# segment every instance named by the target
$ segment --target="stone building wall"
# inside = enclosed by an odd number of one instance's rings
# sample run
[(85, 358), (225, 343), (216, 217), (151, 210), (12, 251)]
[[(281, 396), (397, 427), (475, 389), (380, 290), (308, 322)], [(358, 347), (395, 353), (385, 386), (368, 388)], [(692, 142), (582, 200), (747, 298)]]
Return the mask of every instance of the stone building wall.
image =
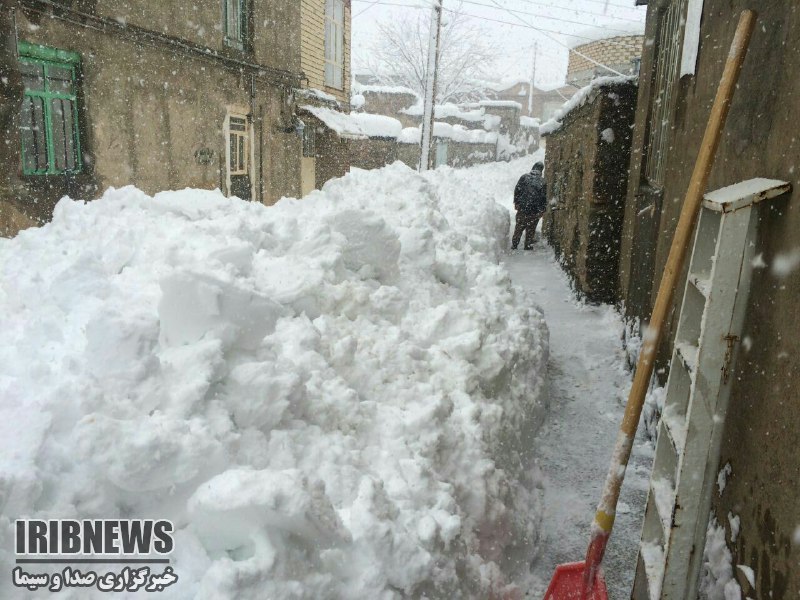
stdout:
[(637, 86), (629, 82), (597, 87), (583, 105), (575, 109), (566, 116), (561, 127), (547, 136), (547, 152), (545, 160), (545, 175), (548, 185), (548, 209), (543, 222), (544, 234), (573, 282), (576, 292), (591, 302), (614, 303), (617, 299), (617, 290), (620, 238), (624, 211), (628, 161), (630, 156), (631, 133)]
[[(245, 186), (251, 199), (269, 204), (286, 195), (299, 195), (301, 139), (290, 130), (292, 122), (291, 90), (300, 84), (300, 72), (255, 65), (255, 56), (269, 56), (269, 34), (253, 35), (251, 55), (229, 49), (210, 56), (197, 42), (217, 43), (219, 14), (213, 10), (214, 20), (188, 32), (175, 22), (174, 34), (190, 36), (187, 41), (146, 28), (163, 28), (172, 32), (174, 2), (150, 3), (127, 1), (111, 7), (107, 1), (79, 11), (68, 7), (47, 15), (36, 1), (26, 0), (16, 14), (20, 41), (76, 53), (81, 58), (76, 81), (81, 170), (68, 174), (35, 175), (23, 173), (20, 142), (0, 149), (0, 160), (11, 168), (0, 169), (0, 234), (15, 235), (21, 228), (49, 221), (55, 203), (64, 195), (84, 199), (96, 198), (107, 186), (135, 185), (147, 192), (188, 187), (233, 191), (227, 175), (227, 117), (232, 113), (246, 116), (249, 139), (248, 162), (251, 186)], [(299, 10), (291, 10), (292, 3), (263, 3), (263, 9), (277, 18), (286, 16), (285, 27), (299, 27)], [(299, 66), (299, 48), (293, 56), (280, 47), (269, 60), (282, 56), (289, 68)], [(14, 128), (18, 128), (20, 116), (16, 114)], [(205, 25), (205, 36), (198, 30)]]

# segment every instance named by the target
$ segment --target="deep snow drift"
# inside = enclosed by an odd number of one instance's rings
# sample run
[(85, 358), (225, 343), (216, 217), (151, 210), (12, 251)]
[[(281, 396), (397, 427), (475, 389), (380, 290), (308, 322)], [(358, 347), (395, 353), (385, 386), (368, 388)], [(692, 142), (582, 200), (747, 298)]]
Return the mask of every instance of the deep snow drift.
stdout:
[[(514, 597), (514, 580), (526, 569), (537, 516), (529, 478), (530, 438), (541, 416), (548, 337), (540, 312), (514, 288), (499, 261), (508, 236), (509, 214), (493, 202), (492, 191), (520, 165), (490, 165), (460, 172), (445, 168), (423, 177), (397, 163), (378, 171), (357, 171), (300, 201), (287, 198), (270, 208), (195, 189), (149, 196), (133, 188), (112, 190), (92, 203), (61, 200), (52, 223), (0, 243), (0, 572), (11, 572), (14, 518), (170, 518), (178, 529), (172, 567), (181, 579), (162, 598), (287, 598)], [(7, 577), (2, 577), (0, 597), (13, 596)]]

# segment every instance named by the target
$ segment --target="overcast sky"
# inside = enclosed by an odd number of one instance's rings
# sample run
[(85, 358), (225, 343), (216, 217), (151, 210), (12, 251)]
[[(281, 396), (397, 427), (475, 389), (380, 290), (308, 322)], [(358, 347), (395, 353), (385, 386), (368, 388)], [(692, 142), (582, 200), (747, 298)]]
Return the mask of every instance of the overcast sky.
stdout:
[[(569, 51), (560, 44), (571, 45), (588, 40), (574, 35), (591, 36), (595, 30), (618, 31), (622, 35), (644, 22), (647, 7), (634, 7), (634, 0), (444, 0), (445, 9), (458, 9), (471, 16), (470, 20), (483, 27), (500, 49), (495, 79), (528, 78), (532, 70), (534, 42), (538, 47), (537, 56), (536, 83), (544, 86), (563, 82), (566, 72)], [(356, 72), (363, 63), (363, 57), (376, 35), (376, 23), (392, 18), (403, 12), (425, 10), (429, 12), (430, 0), (352, 0), (353, 30), (353, 61)], [(545, 31), (540, 33), (523, 22)], [(508, 12), (496, 4), (513, 12)]]

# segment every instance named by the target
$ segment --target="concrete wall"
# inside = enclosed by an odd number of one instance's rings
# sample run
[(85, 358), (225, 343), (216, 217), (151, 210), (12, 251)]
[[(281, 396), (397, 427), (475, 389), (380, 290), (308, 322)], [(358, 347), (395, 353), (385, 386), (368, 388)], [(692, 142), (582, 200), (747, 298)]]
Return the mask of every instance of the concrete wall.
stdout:
[[(447, 165), (456, 168), (461, 168), (496, 161), (496, 144), (488, 144), (457, 143), (447, 139), (448, 145), (448, 158)], [(418, 144), (398, 143), (396, 158), (414, 169), (418, 167), (420, 156), (420, 148)], [(438, 139), (434, 138), (434, 153)]]
[[(63, 194), (91, 200), (107, 187), (133, 184), (148, 192), (185, 187), (220, 188), (227, 194), (225, 117), (229, 109), (252, 116), (252, 177), (255, 182), (253, 199), (271, 203), (285, 195), (297, 195), (300, 191), (300, 138), (282, 131), (291, 123), (290, 86), (276, 82), (267, 75), (254, 77), (232, 63), (185, 51), (166, 41), (154, 40), (131, 30), (122, 32), (109, 27), (102, 31), (102, 11), (111, 9), (100, 1), (96, 9), (99, 20), (87, 22), (93, 27), (83, 27), (63, 19), (44, 17), (32, 9), (17, 12), (21, 40), (78, 52), (82, 59), (78, 101), (81, 145), (84, 162), (83, 171), (74, 175), (26, 176), (21, 173), (18, 141), (9, 159), (12, 168), (2, 170), (0, 177), (0, 225), (3, 235), (13, 235), (22, 227), (48, 221), (54, 205)], [(174, 3), (146, 3), (141, 6), (132, 2), (122, 3), (120, 17), (144, 22), (143, 14), (154, 19), (151, 25), (158, 26), (159, 10), (166, 15)], [(211, 153), (210, 164), (203, 164), (195, 157), (198, 150)], [(205, 24), (207, 31), (215, 31), (216, 20)], [(169, 18), (163, 28), (172, 31)]]
[(397, 153), (398, 144), (395, 139), (375, 138), (371, 138), (366, 140), (351, 140), (348, 145), (351, 167), (355, 167), (363, 169), (376, 169), (392, 163), (397, 159)]
[(397, 150), (397, 159), (401, 161), (413, 169), (417, 169), (419, 164), (420, 156), (420, 146), (416, 144), (399, 143)]
[(454, 167), (466, 167), (495, 161), (496, 155), (496, 144), (460, 143), (453, 143), (451, 140), (448, 147), (448, 165)]
[(414, 105), (417, 101), (417, 96), (412, 93), (390, 93), (367, 90), (362, 92), (365, 102), (363, 109), (364, 112), (390, 116), (400, 120), (405, 127), (418, 125), (422, 118), (412, 118), (401, 111)]
[(333, 131), (323, 126), (317, 129), (316, 146), (317, 150), (316, 159), (316, 188), (320, 190), (327, 180), (343, 176), (349, 172), (350, 164), (350, 158), (349, 141), (340, 137)]
[(577, 292), (591, 302), (616, 303), (620, 240), (623, 217), (636, 89), (633, 83), (598, 87), (586, 103), (568, 114), (561, 128), (547, 136), (546, 173), (549, 207), (543, 223), (544, 234), (572, 279)]
[[(754, 177), (765, 177), (791, 181), (796, 192), (774, 203), (762, 216), (756, 251), (767, 266), (754, 271), (738, 363), (736, 368), (720, 464), (730, 463), (733, 471), (723, 495), (714, 494), (714, 512), (727, 531), (733, 563), (752, 567), (756, 579), (753, 591), (739, 569), (733, 569), (745, 595), (754, 598), (788, 599), (800, 596), (800, 547), (795, 540), (800, 513), (800, 326), (797, 316), (800, 294), (800, 268), (782, 276), (772, 268), (777, 259), (794, 257), (800, 245), (800, 210), (796, 191), (800, 185), (800, 138), (797, 134), (800, 110), (800, 8), (796, 0), (705, 0), (697, 74), (675, 82), (675, 106), (668, 112), (672, 123), (663, 189), (653, 189), (645, 178), (646, 130), (656, 91), (652, 89), (652, 74), (658, 49), (647, 46), (643, 58), (640, 94), (635, 129), (620, 281), (629, 317), (649, 315), (653, 294), (644, 300), (635, 294), (640, 288), (657, 288), (710, 110), (741, 9), (754, 9), (760, 14), (708, 187), (715, 189)], [(648, 38), (656, 32), (659, 6), (652, 1), (648, 9)], [(741, 530), (735, 542), (731, 541), (728, 513), (741, 519)], [(653, 257), (653, 273), (635, 269), (647, 249)], [(661, 350), (659, 366), (665, 366), (674, 332), (672, 325)], [(651, 210), (650, 223), (637, 220), (637, 210)], [(674, 314), (678, 314), (681, 294), (677, 293)]]

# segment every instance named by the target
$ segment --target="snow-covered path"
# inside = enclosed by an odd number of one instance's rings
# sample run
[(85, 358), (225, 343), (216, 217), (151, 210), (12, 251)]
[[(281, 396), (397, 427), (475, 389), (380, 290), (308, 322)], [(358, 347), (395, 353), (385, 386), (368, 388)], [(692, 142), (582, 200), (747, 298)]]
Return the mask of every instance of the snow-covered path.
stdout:
[[(535, 452), (539, 472), (536, 477), (542, 487), (544, 512), (540, 528), (539, 551), (532, 564), (532, 577), (527, 598), (541, 598), (556, 565), (582, 559), (588, 539), (588, 526), (597, 502), (626, 397), (630, 378), (621, 344), (622, 322), (610, 306), (588, 306), (574, 299), (567, 277), (554, 260), (553, 251), (540, 239), (532, 252), (515, 252), (507, 258), (506, 265), (516, 284), (527, 289), (544, 311), (550, 334), (550, 359), (549, 363), (550, 409), (547, 420), (538, 437)], [(618, 518), (605, 563), (611, 599), (629, 598), (649, 471), (649, 446), (640, 442), (636, 446), (623, 491)]]

